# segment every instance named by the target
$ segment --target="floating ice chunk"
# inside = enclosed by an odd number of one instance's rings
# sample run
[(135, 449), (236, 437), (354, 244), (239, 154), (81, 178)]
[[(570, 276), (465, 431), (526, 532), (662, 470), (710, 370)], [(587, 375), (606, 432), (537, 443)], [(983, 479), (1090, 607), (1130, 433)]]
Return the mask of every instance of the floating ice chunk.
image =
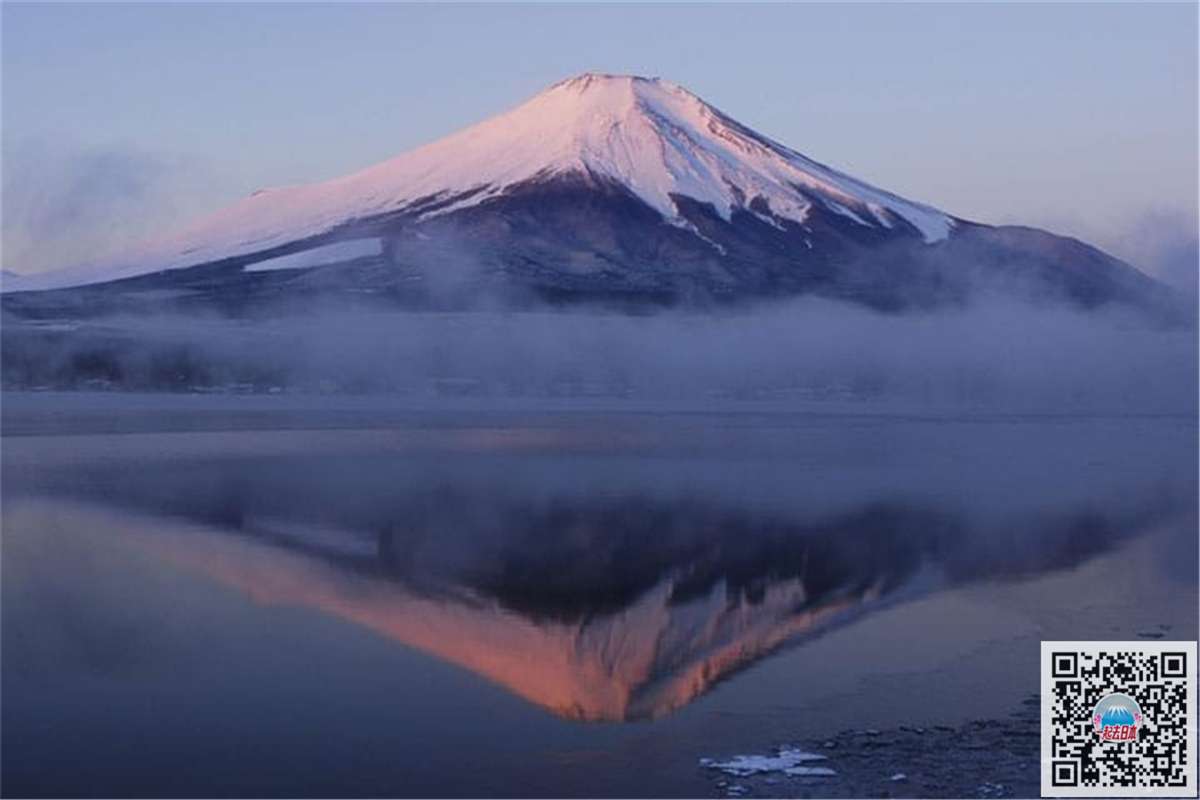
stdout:
[(835, 770), (825, 767), (810, 767), (798, 766), (783, 770), (784, 774), (794, 777), (825, 777), (834, 776), (837, 774)]
[(808, 768), (798, 766), (804, 762), (825, 760), (826, 756), (806, 752), (793, 748), (782, 748), (776, 756), (756, 755), (738, 755), (726, 761), (719, 761), (709, 758), (701, 758), (699, 764), (705, 768), (718, 770), (727, 774), (739, 777), (771, 772), (781, 772), (791, 775), (833, 775), (835, 771), (824, 768)]
[(907, 780), (907, 775), (902, 772), (897, 772), (890, 776), (890, 781), (897, 782), (903, 781)]

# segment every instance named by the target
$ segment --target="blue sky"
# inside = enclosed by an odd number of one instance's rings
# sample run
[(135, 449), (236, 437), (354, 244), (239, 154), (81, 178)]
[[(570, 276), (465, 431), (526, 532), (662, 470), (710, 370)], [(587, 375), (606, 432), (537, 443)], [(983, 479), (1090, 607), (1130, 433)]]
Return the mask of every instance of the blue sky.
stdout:
[(227, 5), (3, 5), (4, 267), (32, 272), (72, 262), (211, 210), (262, 187), (323, 179), (369, 165), (515, 105), (561, 77), (588, 70), (658, 75), (684, 85), (741, 121), (816, 158), (891, 190), (983, 222), (1028, 222), (1089, 239), (1131, 258), (1129, 242), (1162, 238), (1137, 227), (1148, 220), (1192, 240), (1197, 209), (1197, 8), (1195, 4), (581, 5)]

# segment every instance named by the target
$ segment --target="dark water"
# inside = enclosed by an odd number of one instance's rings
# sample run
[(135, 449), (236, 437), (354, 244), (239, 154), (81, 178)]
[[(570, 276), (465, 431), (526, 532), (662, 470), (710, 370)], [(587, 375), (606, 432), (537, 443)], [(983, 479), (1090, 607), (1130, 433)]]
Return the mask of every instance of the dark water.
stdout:
[(359, 795), (706, 795), (716, 790), (697, 760), (818, 740), (840, 730), (1003, 716), (1037, 689), (1040, 639), (1196, 638), (1196, 425), (1186, 418), (916, 416), (726, 411), (421, 410), (350, 404), (316, 409), (210, 400), (107, 400), (89, 414), (77, 398), (7, 396), (3, 440), (3, 790), (6, 795), (354, 796)]

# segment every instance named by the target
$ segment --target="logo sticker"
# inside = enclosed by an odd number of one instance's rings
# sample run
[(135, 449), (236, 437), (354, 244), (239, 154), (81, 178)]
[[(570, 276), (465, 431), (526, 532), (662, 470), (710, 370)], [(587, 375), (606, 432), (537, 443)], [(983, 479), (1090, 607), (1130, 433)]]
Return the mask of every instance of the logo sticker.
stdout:
[(1111, 693), (1102, 698), (1096, 705), (1092, 717), (1094, 730), (1102, 741), (1108, 742), (1113, 741), (1121, 742), (1136, 741), (1143, 719), (1140, 705), (1129, 695), (1121, 693)]

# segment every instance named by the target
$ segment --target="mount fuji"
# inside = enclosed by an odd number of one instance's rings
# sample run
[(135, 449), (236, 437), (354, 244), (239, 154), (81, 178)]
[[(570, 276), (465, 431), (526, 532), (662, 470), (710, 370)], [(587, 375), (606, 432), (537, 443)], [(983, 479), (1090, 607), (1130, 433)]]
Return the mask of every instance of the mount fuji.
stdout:
[(961, 304), (977, 293), (995, 291), (1090, 308), (1109, 304), (1160, 307), (1171, 292), (1131, 266), (1079, 241), (1030, 228), (973, 223), (869, 185), (757, 133), (672, 82), (631, 76), (584, 74), (555, 84), (511, 111), (357, 173), (315, 184), (263, 190), (186, 228), (143, 244), (117, 259), (33, 276), (4, 277), (4, 308), (11, 313), (43, 315), (66, 305), (82, 313), (161, 304), (243, 310), (299, 299), (343, 295), (414, 305), (455, 305), (498, 294), (523, 302), (567, 300), (701, 304), (813, 293), (891, 311)]

